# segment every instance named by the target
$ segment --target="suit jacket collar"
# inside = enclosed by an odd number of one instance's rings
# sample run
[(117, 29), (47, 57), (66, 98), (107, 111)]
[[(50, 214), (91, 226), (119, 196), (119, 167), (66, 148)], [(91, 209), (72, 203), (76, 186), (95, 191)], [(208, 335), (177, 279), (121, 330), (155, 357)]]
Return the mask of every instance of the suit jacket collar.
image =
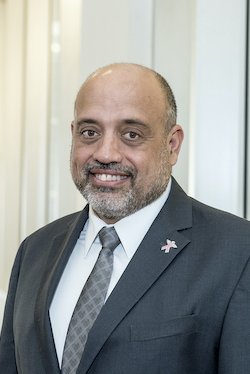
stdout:
[(86, 206), (82, 212), (78, 214), (75, 220), (71, 222), (65, 231), (53, 238), (47, 262), (41, 281), (40, 288), (38, 292), (35, 309), (35, 325), (46, 372), (49, 374), (60, 373), (50, 322), (49, 315), (49, 309), (52, 299), (65, 267), (80, 234), (88, 217), (88, 206)]
[[(176, 256), (190, 241), (187, 234), (192, 224), (192, 206), (191, 201), (173, 178), (171, 191), (168, 199), (146, 235), (128, 266), (100, 313), (90, 333), (78, 370), (79, 374), (86, 373), (99, 351), (114, 329), (136, 303), (162, 273)], [(42, 278), (35, 309), (35, 322), (45, 367), (47, 374), (60, 373), (49, 318), (49, 307), (61, 276), (80, 233), (88, 217), (88, 210), (87, 206), (71, 225), (68, 230), (55, 237), (52, 243), (47, 265)], [(166, 243), (167, 239), (175, 242), (178, 248), (172, 249), (166, 254), (160, 249)]]

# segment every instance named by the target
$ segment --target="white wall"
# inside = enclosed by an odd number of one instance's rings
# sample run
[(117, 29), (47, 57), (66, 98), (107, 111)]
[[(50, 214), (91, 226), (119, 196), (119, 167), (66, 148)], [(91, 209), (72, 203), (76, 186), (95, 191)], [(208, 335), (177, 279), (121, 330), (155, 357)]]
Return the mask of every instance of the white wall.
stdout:
[(71, 179), (69, 168), (69, 159), (71, 143), (71, 122), (73, 119), (73, 109), (75, 97), (80, 85), (81, 30), (82, 20), (82, 0), (53, 0), (52, 29), (52, 43), (53, 45), (51, 59), (51, 87), (49, 99), (50, 105), (50, 114), (48, 124), (48, 129), (49, 155), (47, 167), (48, 173), (47, 203), (48, 209), (48, 215), (47, 220), (51, 221), (57, 218), (83, 208), (85, 203), (76, 189)]
[(195, 63), (193, 67), (193, 83), (194, 89), (192, 97), (194, 118), (194, 122), (190, 128), (191, 144), (190, 149), (191, 155), (190, 159), (191, 163), (190, 184), (192, 193), (196, 198), (216, 207), (239, 215), (243, 215), (243, 194), (244, 142), (245, 64), (246, 22), (246, 2), (231, 0), (198, 0), (196, 8), (195, 57)]
[[(7, 0), (0, 3), (0, 38), (1, 44), (0, 65), (0, 97), (1, 101), (0, 122), (0, 244), (0, 288), (6, 291), (13, 261), (21, 240), (47, 222), (60, 216), (76, 210), (78, 196), (71, 180), (69, 171), (70, 127), (72, 117), (74, 97), (79, 85), (81, 1), (57, 0), (53, 1), (47, 0)], [(52, 47), (52, 21), (58, 16), (61, 24), (60, 33), (61, 52), (58, 65), (53, 64), (56, 52)], [(57, 15), (54, 5), (60, 4)], [(56, 90), (56, 100), (52, 99)], [(51, 118), (52, 114), (57, 116)]]
[(82, 0), (82, 33), (81, 56), (81, 83), (85, 80), (87, 76), (97, 69), (108, 64), (116, 62), (132, 62), (142, 64), (149, 66), (152, 64), (153, 42), (153, 0), (109, 0), (103, 1), (94, 2), (91, 0)]
[(154, 53), (154, 69), (165, 77), (172, 88), (176, 98), (178, 113), (177, 122), (183, 127), (185, 135), (178, 163), (173, 170), (173, 174), (184, 189), (188, 193), (188, 187), (190, 163), (189, 159), (190, 117), (190, 106), (192, 67), (195, 51), (194, 41), (195, 31), (195, 10), (196, 2), (193, 0), (155, 0), (155, 12)]
[(23, 94), (23, 75), (24, 59), (23, 55), (24, 45), (24, 14), (23, 9), (24, 5), (22, 0), (10, 0), (0, 4), (1, 17), (0, 28), (1, 51), (0, 58), (1, 76), (0, 93), (1, 102), (0, 121), (0, 240), (0, 287), (6, 290), (10, 271), (20, 238), (21, 171), (21, 161), (22, 153), (21, 146), (22, 142)]

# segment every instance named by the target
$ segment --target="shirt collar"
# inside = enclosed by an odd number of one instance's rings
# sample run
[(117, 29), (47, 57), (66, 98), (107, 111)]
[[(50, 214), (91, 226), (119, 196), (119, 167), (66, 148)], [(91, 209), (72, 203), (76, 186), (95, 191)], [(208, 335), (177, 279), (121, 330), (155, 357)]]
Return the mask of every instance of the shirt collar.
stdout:
[(84, 251), (86, 256), (91, 246), (95, 240), (99, 241), (99, 238), (97, 236), (100, 230), (105, 226), (114, 226), (119, 237), (122, 245), (129, 259), (132, 257), (156, 217), (166, 201), (169, 195), (171, 188), (172, 183), (171, 178), (166, 189), (160, 197), (152, 203), (143, 208), (111, 225), (108, 225), (96, 215), (90, 204), (89, 215), (89, 219), (86, 224), (85, 249)]

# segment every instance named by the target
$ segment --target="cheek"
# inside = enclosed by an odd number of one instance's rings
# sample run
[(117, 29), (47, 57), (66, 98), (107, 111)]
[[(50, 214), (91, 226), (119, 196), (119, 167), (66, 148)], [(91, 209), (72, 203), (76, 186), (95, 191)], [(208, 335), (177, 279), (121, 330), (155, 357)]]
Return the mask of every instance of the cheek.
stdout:
[(138, 157), (130, 158), (129, 160), (130, 162), (137, 171), (137, 179), (146, 183), (152, 179), (158, 174), (158, 170), (159, 164), (158, 157), (152, 152), (145, 152), (142, 154), (136, 156)]
[(165, 173), (169, 170), (169, 154), (168, 150), (164, 144), (160, 143), (158, 148), (154, 147), (144, 154), (144, 156), (137, 160), (136, 167), (138, 171), (138, 176), (146, 181), (145, 182), (149, 181), (153, 181), (160, 177), (158, 176)]
[(75, 166), (81, 167), (88, 161), (91, 156), (91, 152), (88, 149), (88, 147), (73, 145), (71, 153), (71, 160)]

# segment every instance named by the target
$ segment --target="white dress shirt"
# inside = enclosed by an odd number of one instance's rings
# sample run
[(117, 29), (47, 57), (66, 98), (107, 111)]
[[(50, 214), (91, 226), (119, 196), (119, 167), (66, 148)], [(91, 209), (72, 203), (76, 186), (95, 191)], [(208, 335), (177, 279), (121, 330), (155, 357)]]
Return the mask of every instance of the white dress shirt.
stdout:
[(74, 309), (83, 287), (87, 280), (93, 268), (101, 249), (101, 245), (98, 234), (101, 229), (105, 226), (114, 226), (121, 242), (114, 251), (114, 257), (113, 270), (109, 287), (106, 299), (107, 299), (121, 276), (157, 215), (167, 199), (171, 188), (171, 179), (167, 188), (163, 194), (154, 202), (138, 211), (120, 220), (113, 225), (108, 225), (95, 214), (90, 205), (89, 214), (89, 218), (86, 223), (75, 246), (63, 273), (52, 302), (50, 309), (50, 317), (59, 364), (61, 365), (63, 350), (69, 323)]

